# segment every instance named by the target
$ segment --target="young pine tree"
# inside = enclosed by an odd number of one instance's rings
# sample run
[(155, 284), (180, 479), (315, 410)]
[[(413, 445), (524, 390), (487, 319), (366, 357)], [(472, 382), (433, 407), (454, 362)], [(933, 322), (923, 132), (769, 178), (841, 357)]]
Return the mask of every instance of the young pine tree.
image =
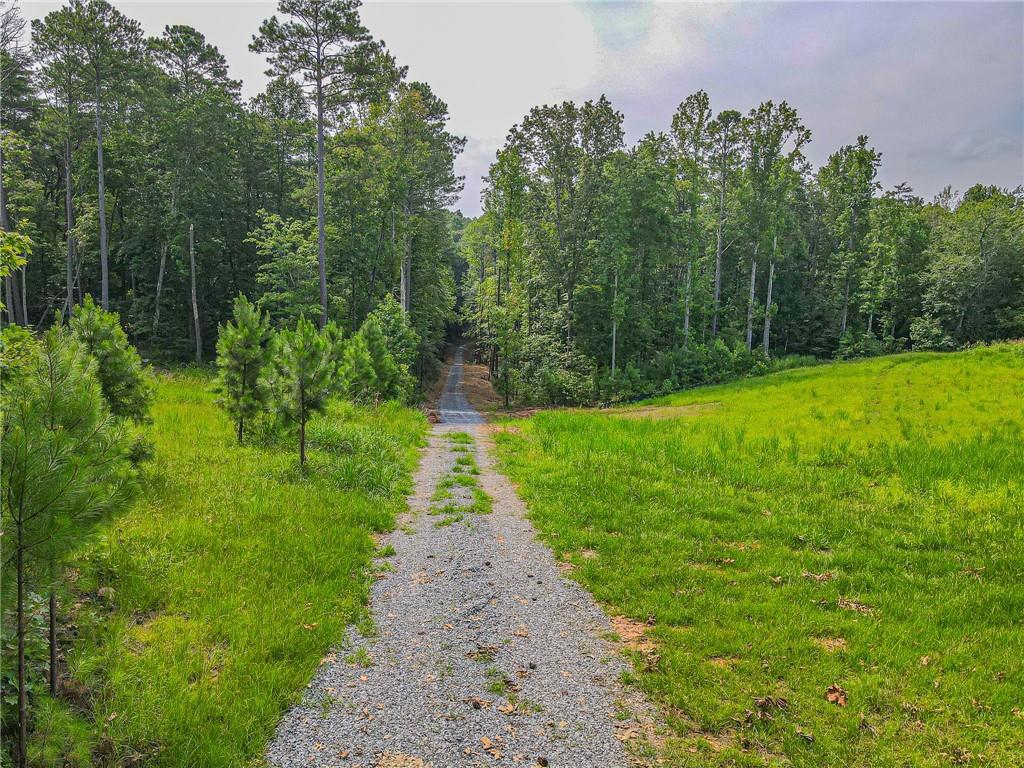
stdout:
[(298, 429), (300, 465), (304, 465), (306, 460), (306, 425), (312, 415), (324, 410), (335, 381), (335, 366), (327, 336), (319, 332), (314, 324), (301, 317), (294, 331), (282, 330), (276, 335), (271, 367), (271, 385), (274, 391), (274, 401), (279, 415), (286, 421), (296, 425)]
[(378, 322), (385, 338), (387, 347), (396, 363), (407, 370), (411, 370), (415, 362), (420, 343), (420, 337), (410, 324), (409, 314), (402, 309), (399, 303), (392, 294), (388, 293), (375, 309), (370, 313)]
[(217, 345), (217, 360), (222, 397), (218, 400), (235, 422), (238, 442), (243, 442), (245, 421), (259, 414), (266, 406), (266, 390), (263, 384), (263, 373), (268, 359), (271, 336), (269, 316), (259, 311), (255, 305), (240, 294), (234, 301), (234, 321), (220, 327)]
[(57, 649), (55, 631), (56, 603), (54, 589), (64, 555), (77, 544), (97, 518), (126, 504), (136, 487), (124, 422), (112, 416), (97, 377), (97, 363), (86, 347), (64, 328), (57, 325), (46, 334), (22, 367), (6, 380), (3, 396), (2, 455), (3, 475), (0, 484), (0, 509), (5, 546), (3, 570), (12, 569), (17, 591), (16, 604), (18, 739), (17, 765), (24, 766), (28, 716), (26, 653), (26, 594), (30, 586), (50, 590), (50, 632), (51, 688), (55, 687)]
[(82, 304), (75, 308), (69, 323), (73, 334), (96, 360), (97, 364), (96, 372), (103, 394), (113, 414), (140, 423), (148, 420), (148, 410), (153, 394), (152, 386), (148, 380), (137, 352), (130, 342), (121, 326), (118, 314), (106, 311), (95, 304), (91, 296), (87, 295)]
[(339, 375), (342, 387), (347, 397), (356, 402), (369, 402), (377, 398), (378, 384), (373, 362), (363, 334), (358, 332), (347, 345), (344, 351), (339, 369)]

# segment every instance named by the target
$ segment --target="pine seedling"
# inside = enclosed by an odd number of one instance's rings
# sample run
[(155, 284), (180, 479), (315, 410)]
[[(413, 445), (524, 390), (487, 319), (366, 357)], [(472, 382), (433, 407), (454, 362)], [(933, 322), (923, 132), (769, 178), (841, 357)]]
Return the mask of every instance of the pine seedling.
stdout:
[(265, 410), (268, 398), (263, 378), (270, 351), (271, 334), (269, 317), (241, 294), (235, 299), (233, 320), (220, 328), (217, 346), (217, 358), (221, 396), (218, 401), (235, 422), (238, 443), (243, 442), (245, 423)]

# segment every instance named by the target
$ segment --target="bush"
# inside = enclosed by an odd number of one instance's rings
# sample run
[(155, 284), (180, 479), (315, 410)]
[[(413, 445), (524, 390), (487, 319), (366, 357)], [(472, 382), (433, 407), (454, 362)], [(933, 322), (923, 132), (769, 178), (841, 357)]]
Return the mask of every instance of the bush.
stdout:
[(327, 336), (319, 332), (312, 322), (301, 316), (295, 330), (281, 330), (275, 336), (267, 385), (272, 390), (274, 407), (282, 421), (293, 424), (298, 428), (300, 465), (304, 465), (306, 460), (306, 426), (311, 415), (324, 411), (336, 379), (336, 368), (330, 353)]
[[(64, 557), (71, 548), (78, 546), (91, 525), (101, 516), (123, 507), (135, 492), (135, 475), (129, 459), (131, 448), (123, 420), (112, 416), (97, 376), (97, 361), (83, 344), (65, 328), (58, 325), (46, 333), (18, 375), (6, 383), (3, 395), (2, 476), (0, 492), (0, 517), (5, 545), (5, 568), (12, 568), (17, 588), (14, 636), (25, 637), (29, 612), (26, 600), (29, 590), (51, 594), (51, 611), (56, 599), (55, 587)], [(29, 680), (29, 686), (16, 685), (19, 697), (20, 745), (26, 745), (28, 687), (35, 681)], [(5, 670), (15, 666), (30, 674), (29, 660), (19, 651), (14, 665), (4, 663)], [(50, 668), (51, 687), (56, 671)]]
[(254, 418), (265, 409), (267, 397), (266, 389), (263, 385), (263, 373), (268, 359), (271, 334), (268, 315), (262, 313), (243, 296), (239, 294), (234, 303), (234, 320), (221, 327), (217, 344), (219, 380), (222, 396), (219, 401), (236, 423), (237, 440), (242, 443), (245, 421)]
[(153, 395), (153, 388), (144, 371), (140, 357), (128, 340), (116, 313), (108, 312), (96, 305), (91, 296), (87, 295), (83, 303), (74, 309), (70, 323), (71, 331), (97, 361), (96, 373), (104, 396), (113, 414), (140, 423), (148, 420), (148, 411)]
[(389, 349), (386, 336), (378, 318), (372, 313), (346, 347), (342, 359), (340, 376), (345, 393), (352, 399), (359, 402), (374, 402), (384, 400), (406, 401), (410, 395), (415, 384), (406, 366), (398, 364)]

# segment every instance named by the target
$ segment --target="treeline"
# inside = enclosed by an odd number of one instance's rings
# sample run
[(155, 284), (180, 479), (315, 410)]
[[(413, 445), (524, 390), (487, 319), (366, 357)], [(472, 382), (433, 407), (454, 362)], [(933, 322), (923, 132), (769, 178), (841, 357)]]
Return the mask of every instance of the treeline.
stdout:
[(353, 333), (386, 295), (396, 293), (419, 339), (413, 371), (422, 377), (432, 368), (455, 302), (453, 226), (458, 220), (447, 209), (462, 188), (452, 165), (464, 142), (447, 131), (447, 107), (424, 83), (407, 81), (406, 71), (359, 22), (359, 0), (281, 0), (278, 16), (263, 22), (251, 47), (267, 56), (272, 78), (262, 93), (245, 103), (221, 53), (191, 26), (168, 26), (159, 37), (145, 38), (139, 25), (102, 0), (75, 0), (31, 25), (30, 35), (15, 6), (3, 9), (0, 117), (2, 128), (2, 227), (32, 240), (27, 262), (5, 280), (6, 322), (45, 327), (93, 294), (104, 308), (120, 313), (131, 341), (152, 358), (209, 360), (219, 324), (226, 319), (239, 292), (254, 298), (278, 326), (293, 326), (300, 315)]
[(665, 133), (649, 133), (630, 149), (624, 147), (622, 117), (606, 99), (535, 108), (511, 130), (487, 177), (483, 215), (465, 228), (460, 247), (466, 260), (464, 318), (507, 401), (586, 402), (634, 396), (719, 380), (793, 363), (787, 356), (846, 357), (909, 349), (951, 349), (975, 342), (1024, 336), (1024, 195), (978, 184), (959, 197), (948, 189), (927, 204), (905, 184), (883, 191), (876, 177), (882, 158), (865, 136), (833, 153), (823, 167), (813, 170), (804, 153), (812, 135), (789, 104), (765, 102), (745, 115), (730, 109), (715, 114), (703, 90), (682, 101)]

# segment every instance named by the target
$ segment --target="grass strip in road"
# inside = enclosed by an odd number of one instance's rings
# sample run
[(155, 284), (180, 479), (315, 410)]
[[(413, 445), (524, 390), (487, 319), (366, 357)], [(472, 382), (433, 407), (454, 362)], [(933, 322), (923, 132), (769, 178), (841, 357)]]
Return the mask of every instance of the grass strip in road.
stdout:
[(73, 706), (51, 706), (35, 745), (41, 760), (45, 748), (61, 745), (70, 765), (82, 765), (85, 754), (102, 764), (162, 766), (235, 766), (257, 764), (283, 710), (297, 702), (325, 653), (343, 638), (346, 625), (368, 622), (366, 605), (375, 534), (390, 530), (410, 488), (410, 476), (426, 424), (419, 412), (395, 406), (365, 409), (338, 402), (309, 425), (309, 465), (301, 472), (290, 440), (238, 447), (229, 421), (215, 405), (208, 376), (185, 372), (160, 378), (151, 432), (156, 455), (145, 471), (145, 493), (131, 511), (113, 521), (94, 542), (76, 556), (75, 609), (71, 615), (80, 637), (70, 650), (68, 694), (76, 698)]
[(1024, 346), (1017, 343), (947, 355), (913, 354), (812, 368), (678, 394), (637, 408), (606, 412), (546, 412), (516, 423), (496, 436), (502, 465), (521, 490), (536, 528), (582, 583), (613, 613), (629, 617), (654, 645), (638, 656), (634, 680), (663, 707), (674, 735), (665, 749), (673, 766), (877, 766), (1024, 765)]

